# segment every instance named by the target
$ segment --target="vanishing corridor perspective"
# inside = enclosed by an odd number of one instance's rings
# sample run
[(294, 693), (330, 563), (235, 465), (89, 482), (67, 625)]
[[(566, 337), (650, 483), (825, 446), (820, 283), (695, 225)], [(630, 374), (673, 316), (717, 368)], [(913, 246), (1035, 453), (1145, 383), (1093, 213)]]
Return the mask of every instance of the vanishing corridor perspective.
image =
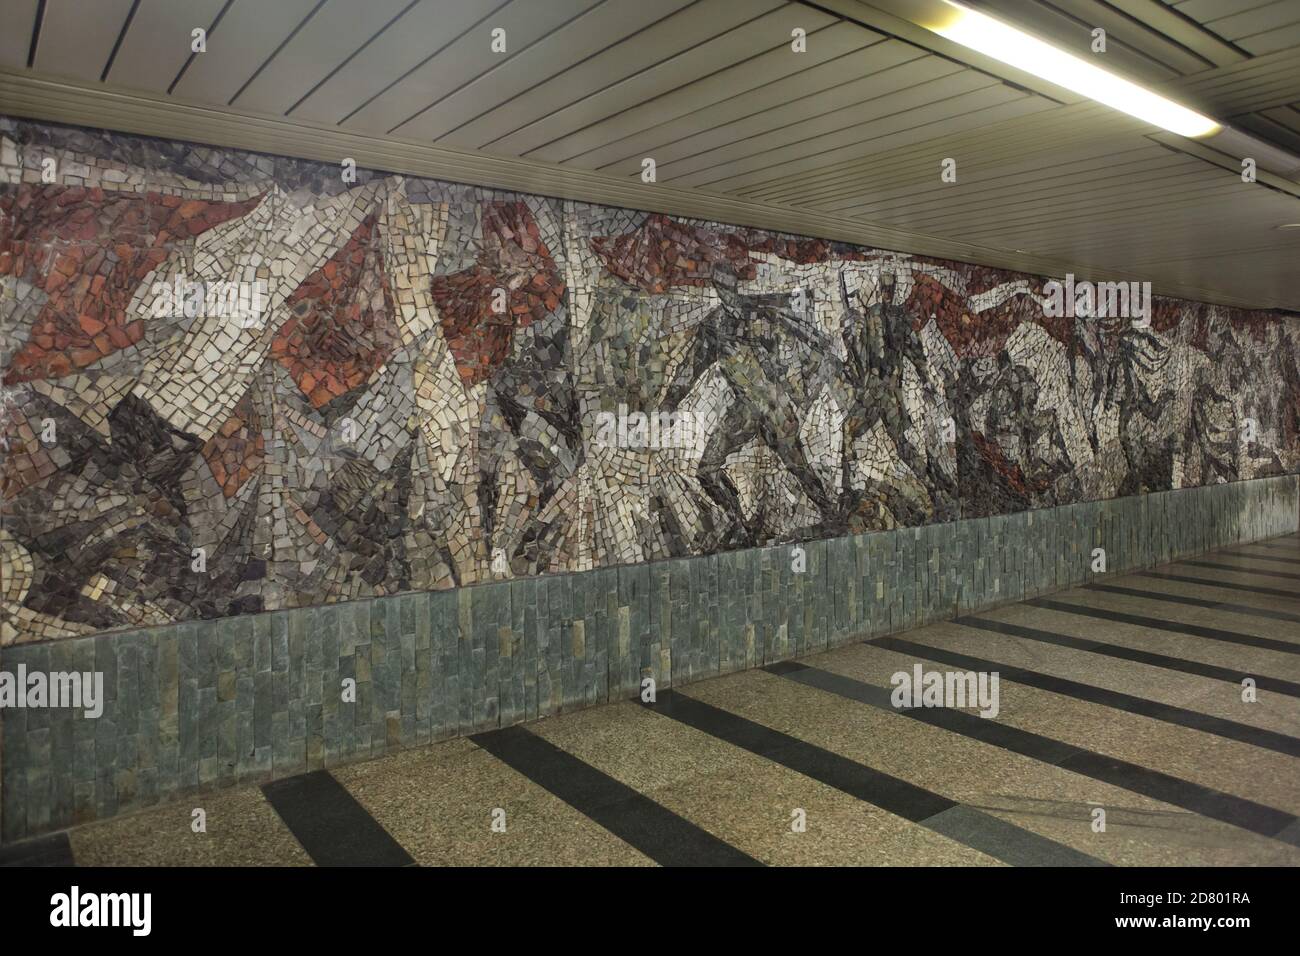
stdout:
[[(1300, 752), (1300, 539), (1294, 533), (917, 629), (662, 692), (654, 702), (622, 701), (338, 767), (202, 794), (208, 829), (200, 839), (191, 834), (193, 802), (177, 802), (12, 845), (7, 859), (26, 864), (197, 866), (743, 865), (1186, 866), (1300, 865), (1300, 778), (1289, 771)], [(916, 667), (1000, 672), (1002, 705), (996, 720), (953, 708), (894, 706), (895, 677)], [(1239, 682), (1243, 669), (1258, 678), (1259, 700), (1244, 703)]]
[[(1220, 866), (1179, 889), (1244, 891), (1241, 867), (1300, 865), (1300, 48), (1299, 0), (0, 0), (0, 865), (199, 866), (217, 884), (229, 865), (893, 865), (1090, 867), (1080, 880), (973, 876), (952, 920), (1065, 919), (1073, 934), (1147, 908), (1140, 872), (1106, 880), (1104, 867)], [(84, 872), (53, 890), (24, 879), (9, 909), (55, 929), (113, 901)], [(166, 875), (151, 902), (158, 936), (204, 928), (187, 903), (221, 896)], [(1264, 876), (1271, 897), (1214, 917), (1286, 920), (1285, 896)], [(927, 899), (898, 874), (868, 890), (878, 909)], [(287, 908), (310, 913), (320, 894), (287, 876), (269, 890)]]
[[(0, 643), (6, 645), (850, 535), (1291, 473), (1300, 465), (1300, 330), (1280, 315), (1159, 298), (1139, 317), (1058, 314), (1040, 277), (711, 223), (359, 170), (348, 184), (337, 166), (7, 119), (0, 126), (0, 321), (3, 524), (0, 530)], [(199, 308), (158, 307), (177, 290), (234, 281), (265, 292), (254, 322)], [(58, 183), (41, 181), (47, 159), (58, 165)]]

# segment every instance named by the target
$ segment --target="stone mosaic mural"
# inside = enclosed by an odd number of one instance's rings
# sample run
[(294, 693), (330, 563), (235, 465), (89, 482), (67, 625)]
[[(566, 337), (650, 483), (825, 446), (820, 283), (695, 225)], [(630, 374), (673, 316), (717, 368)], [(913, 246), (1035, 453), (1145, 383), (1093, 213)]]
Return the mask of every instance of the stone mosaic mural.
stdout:
[(349, 183), (335, 166), (0, 119), (0, 643), (7, 644), (887, 529), (1297, 471), (1300, 460), (1300, 331), (1294, 318), (1156, 298), (1146, 320), (1059, 315), (1044, 279), (831, 242), (359, 170)]

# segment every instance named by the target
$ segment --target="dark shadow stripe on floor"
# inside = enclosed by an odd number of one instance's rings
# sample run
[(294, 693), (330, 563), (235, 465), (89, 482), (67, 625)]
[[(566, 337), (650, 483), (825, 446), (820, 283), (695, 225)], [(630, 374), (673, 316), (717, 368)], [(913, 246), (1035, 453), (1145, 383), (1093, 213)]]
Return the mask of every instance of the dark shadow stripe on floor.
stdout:
[(760, 862), (619, 781), (529, 731), (517, 726), (470, 736), (470, 740), (639, 851), (664, 866), (762, 866)]
[[(892, 706), (889, 689), (788, 661), (766, 669), (790, 679), (1005, 749), (1181, 808), (1256, 833), (1298, 845), (1295, 816), (1262, 804), (1215, 790), (1141, 766), (1099, 754), (1040, 735), (955, 709), (918, 707), (899, 709)], [(890, 637), (867, 642), (889, 648)]]
[(1142, 599), (1178, 604), (1222, 611), (1235, 614), (1296, 623), (1300, 623), (1300, 613), (1288, 612), (1271, 609), (1169, 593), (1102, 583), (1094, 583), (1083, 586), (1090, 590), (1124, 595)]
[(1255, 635), (1187, 623), (1173, 622), (1162, 619), (1042, 598), (1036, 598), (1023, 602), (1028, 605), (1093, 618), (1161, 630), (1169, 632), (1300, 656), (1300, 644), (1266, 638)]
[(998, 672), (1003, 679), (1092, 703), (1248, 744), (1291, 756), (1300, 757), (1300, 739), (1235, 721), (1055, 676), (900, 638), (891, 638), (887, 644), (884, 639), (868, 643), (973, 671)]
[(1147, 571), (1137, 573), (1141, 576), (1174, 581), (1201, 586), (1228, 589), (1296, 600), (1300, 600), (1300, 590), (1285, 589), (1243, 584), (1221, 580), (1154, 571)]
[(1300, 565), (1300, 558), (1287, 557), (1278, 555), (1257, 553), (1237, 550), (1221, 550), (1213, 552), (1214, 555), (1224, 555), (1254, 560), (1296, 565)]
[(404, 866), (413, 863), (412, 858), (341, 784), (326, 771), (320, 770), (268, 783), (261, 788), (267, 800), (315, 863), (320, 866)]
[(1255, 568), (1251, 568), (1217, 562), (1198, 560), (1186, 560), (1175, 563), (1179, 565), (1186, 565), (1228, 571), (1250, 576), (1262, 576), (1294, 580), (1300, 580), (1300, 574)]
[(1265, 547), (1278, 550), (1287, 551), (1300, 555), (1300, 543), (1293, 537), (1282, 539), (1275, 539), (1264, 541), (1251, 542), (1251, 546)]
[(1104, 864), (1094, 858), (915, 785), (815, 745), (692, 698), (671, 691), (659, 693), (657, 702), (644, 707), (846, 793), (1012, 865), (1095, 866)]
[(68, 867), (76, 865), (69, 838), (65, 831), (45, 836), (38, 837), (0, 846), (0, 867)]
[(1243, 567), (1238, 564), (1226, 564), (1220, 561), (1179, 561), (1178, 564), (1189, 564), (1193, 567), (1212, 567), (1218, 571), (1235, 571), (1238, 575), (1261, 576), (1268, 578), (1285, 578), (1289, 581), (1300, 581), (1300, 575), (1293, 574), (1289, 571), (1266, 571), (1262, 568), (1254, 567)]
[(920, 825), (1013, 866), (1051, 866), (1106, 867), (1110, 864), (1068, 846), (1008, 822), (999, 817), (967, 805), (960, 804), (927, 819)]
[(1257, 688), (1293, 697), (1300, 697), (1300, 683), (1274, 678), (1254, 675), (1214, 665), (1127, 647), (991, 619), (967, 616), (955, 619), (953, 623), (1109, 657), (1228, 682), (1239, 685), (1246, 676), (1256, 680)]

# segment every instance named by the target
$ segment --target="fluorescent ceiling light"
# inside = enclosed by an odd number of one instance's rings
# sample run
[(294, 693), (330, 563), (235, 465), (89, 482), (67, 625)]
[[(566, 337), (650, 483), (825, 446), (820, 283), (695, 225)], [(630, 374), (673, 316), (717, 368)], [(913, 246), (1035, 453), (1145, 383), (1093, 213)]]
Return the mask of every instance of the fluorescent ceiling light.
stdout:
[(1002, 22), (949, 0), (943, 0), (951, 14), (940, 24), (925, 26), (934, 32), (995, 59), (1184, 137), (1203, 137), (1217, 132), (1221, 127), (1214, 121)]

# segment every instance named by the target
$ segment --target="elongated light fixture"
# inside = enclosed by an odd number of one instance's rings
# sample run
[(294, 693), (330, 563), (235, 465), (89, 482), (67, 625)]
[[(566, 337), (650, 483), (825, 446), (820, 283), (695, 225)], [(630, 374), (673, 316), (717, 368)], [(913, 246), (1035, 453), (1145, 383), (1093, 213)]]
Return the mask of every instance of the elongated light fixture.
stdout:
[(1219, 132), (1220, 126), (1217, 122), (991, 17), (949, 0), (943, 0), (951, 15), (939, 23), (925, 25), (934, 32), (985, 55), (1184, 137), (1203, 137)]

